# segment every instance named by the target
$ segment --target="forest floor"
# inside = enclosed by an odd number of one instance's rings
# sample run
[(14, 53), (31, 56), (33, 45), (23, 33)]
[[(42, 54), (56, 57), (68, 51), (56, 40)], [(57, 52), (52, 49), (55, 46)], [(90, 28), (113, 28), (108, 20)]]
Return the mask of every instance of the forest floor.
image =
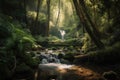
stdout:
[[(120, 64), (108, 65), (95, 64), (97, 65), (93, 64), (83, 63), (85, 62), (76, 64), (73, 63), (74, 66), (71, 67), (66, 69), (62, 68), (64, 69), (60, 69), (57, 71), (61, 74), (59, 76), (63, 77), (59, 80), (105, 80), (107, 79), (103, 79), (103, 74), (104, 72), (108, 72), (112, 71), (116, 72), (119, 78), (119, 79), (113, 79), (116, 80), (120, 80), (120, 68)], [(42, 79), (42, 78), (39, 80), (58, 80), (56, 79)], [(41, 73), (44, 74), (44, 72)], [(35, 80), (37, 80), (36, 78)]]
[(102, 76), (100, 74), (89, 68), (84, 66), (78, 65), (80, 66), (76, 65), (78, 66), (74, 66), (70, 68), (65, 70), (60, 70), (64, 73), (62, 73), (62, 78), (63, 76), (62, 80), (97, 80)]
[[(120, 64), (112, 65), (101, 65), (103, 66), (97, 65), (83, 64), (79, 64), (81, 65), (75, 65), (69, 68), (65, 69), (59, 69), (60, 76), (62, 76), (61, 80), (106, 80), (102, 78), (104, 77), (102, 75), (104, 72), (113, 71), (117, 72), (118, 69), (120, 69)], [(119, 78), (120, 76), (119, 71), (118, 73)], [(54, 79), (52, 80), (57, 80), (58, 79)], [(43, 71), (42, 75), (44, 73)], [(120, 79), (116, 79), (119, 80), (120, 80)], [(51, 80), (53, 79), (49, 79)]]
[[(88, 64), (90, 65), (86, 64), (84, 64), (80, 65), (74, 66), (68, 69), (67, 69), (63, 75), (64, 78), (61, 80), (105, 80), (101, 78), (103, 78), (102, 74), (105, 72), (112, 71), (117, 71), (115, 70), (119, 69), (120, 65), (108, 65), (104, 66), (92, 65)], [(119, 73), (118, 76), (120, 76)], [(118, 80), (120, 80), (119, 78)]]

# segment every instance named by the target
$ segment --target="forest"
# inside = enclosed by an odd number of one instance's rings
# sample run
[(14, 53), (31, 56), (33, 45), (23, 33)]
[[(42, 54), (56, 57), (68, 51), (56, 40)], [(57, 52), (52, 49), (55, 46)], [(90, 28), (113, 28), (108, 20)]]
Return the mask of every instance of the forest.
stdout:
[(120, 51), (119, 53), (120, 47), (120, 0), (19, 0), (0, 0), (0, 80), (120, 80)]

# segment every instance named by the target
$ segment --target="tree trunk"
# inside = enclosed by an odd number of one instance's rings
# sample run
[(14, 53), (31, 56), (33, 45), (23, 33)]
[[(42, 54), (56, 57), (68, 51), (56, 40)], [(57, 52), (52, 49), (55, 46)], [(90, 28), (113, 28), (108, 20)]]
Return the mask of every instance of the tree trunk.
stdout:
[(57, 19), (55, 25), (56, 28), (59, 20), (60, 12), (60, 0), (59, 0), (58, 7), (59, 9)]
[(84, 0), (79, 0), (79, 2), (86, 17), (91, 26), (93, 31), (95, 35), (99, 36), (100, 39), (100, 33), (98, 29), (97, 29), (95, 25), (92, 21), (88, 13), (87, 12), (87, 8), (85, 4)]
[(50, 24), (49, 26), (50, 18), (50, 4), (51, 0), (47, 0), (47, 21), (46, 32), (46, 36), (49, 36), (49, 28)]
[(34, 30), (35, 32), (33, 33), (38, 34), (38, 29), (37, 31), (38, 26), (38, 22), (39, 12), (40, 8), (41, 0), (38, 0), (37, 8), (36, 12), (36, 16), (34, 24)]
[(97, 47), (101, 49), (102, 48), (104, 48), (104, 46), (100, 40), (96, 37), (89, 26), (88, 22), (86, 18), (86, 16), (83, 11), (82, 8), (77, 0), (73, 0), (74, 5), (78, 16), (79, 16), (81, 22), (85, 28), (87, 32)]
[(26, 1), (27, 0), (24, 0), (24, 14), (25, 18), (26, 28), (27, 28), (28, 21), (27, 20), (27, 11), (26, 6), (27, 8)]

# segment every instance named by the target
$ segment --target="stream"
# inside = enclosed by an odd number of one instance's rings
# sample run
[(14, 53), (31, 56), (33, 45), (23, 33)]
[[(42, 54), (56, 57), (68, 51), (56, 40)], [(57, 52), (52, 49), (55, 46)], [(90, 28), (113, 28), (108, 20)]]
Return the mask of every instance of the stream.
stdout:
[(35, 52), (35, 57), (39, 58), (40, 62), (40, 63), (37, 70), (35, 74), (35, 80), (99, 80), (100, 76), (98, 73), (94, 72), (94, 70), (89, 69), (86, 67), (79, 65), (72, 64), (69, 60), (63, 58), (63, 56), (68, 52), (64, 52), (66, 51), (59, 49), (55, 50), (51, 50), (45, 49), (47, 50), (39, 51)]
[(38, 66), (37, 80), (62, 80), (62, 75), (63, 71), (61, 70), (68, 69), (74, 66), (75, 65), (69, 64), (71, 63), (67, 60), (63, 59), (63, 57), (65, 54), (66, 53), (61, 50), (57, 50), (55, 51), (46, 49), (45, 51), (41, 51), (40, 54), (37, 54), (36, 52), (35, 57), (39, 57), (40, 61), (39, 68)]

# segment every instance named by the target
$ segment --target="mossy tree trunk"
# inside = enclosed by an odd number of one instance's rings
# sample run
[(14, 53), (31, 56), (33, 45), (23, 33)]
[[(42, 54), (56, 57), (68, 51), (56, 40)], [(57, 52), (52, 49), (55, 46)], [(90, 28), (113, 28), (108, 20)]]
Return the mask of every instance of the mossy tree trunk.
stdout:
[(90, 17), (87, 11), (88, 10), (85, 4), (84, 0), (79, 0), (79, 2), (86, 17), (91, 26), (93, 31), (95, 35), (99, 36), (98, 38), (100, 38), (100, 37), (100, 33), (95, 24), (95, 22), (94, 24)]
[[(104, 48), (104, 45), (103, 44), (98, 37), (97, 35), (96, 37), (97, 33), (95, 36), (95, 34), (91, 29), (90, 25), (87, 23), (90, 21), (90, 17), (86, 14), (85, 15), (85, 10), (83, 10), (83, 6), (81, 5), (80, 1), (76, 0), (73, 0), (74, 5), (76, 10), (76, 12), (79, 17), (81, 22), (89, 35), (94, 43), (95, 43), (96, 46), (101, 49), (102, 48)], [(86, 16), (87, 16), (87, 17), (86, 18)], [(91, 26), (92, 26), (92, 25), (91, 24)]]

